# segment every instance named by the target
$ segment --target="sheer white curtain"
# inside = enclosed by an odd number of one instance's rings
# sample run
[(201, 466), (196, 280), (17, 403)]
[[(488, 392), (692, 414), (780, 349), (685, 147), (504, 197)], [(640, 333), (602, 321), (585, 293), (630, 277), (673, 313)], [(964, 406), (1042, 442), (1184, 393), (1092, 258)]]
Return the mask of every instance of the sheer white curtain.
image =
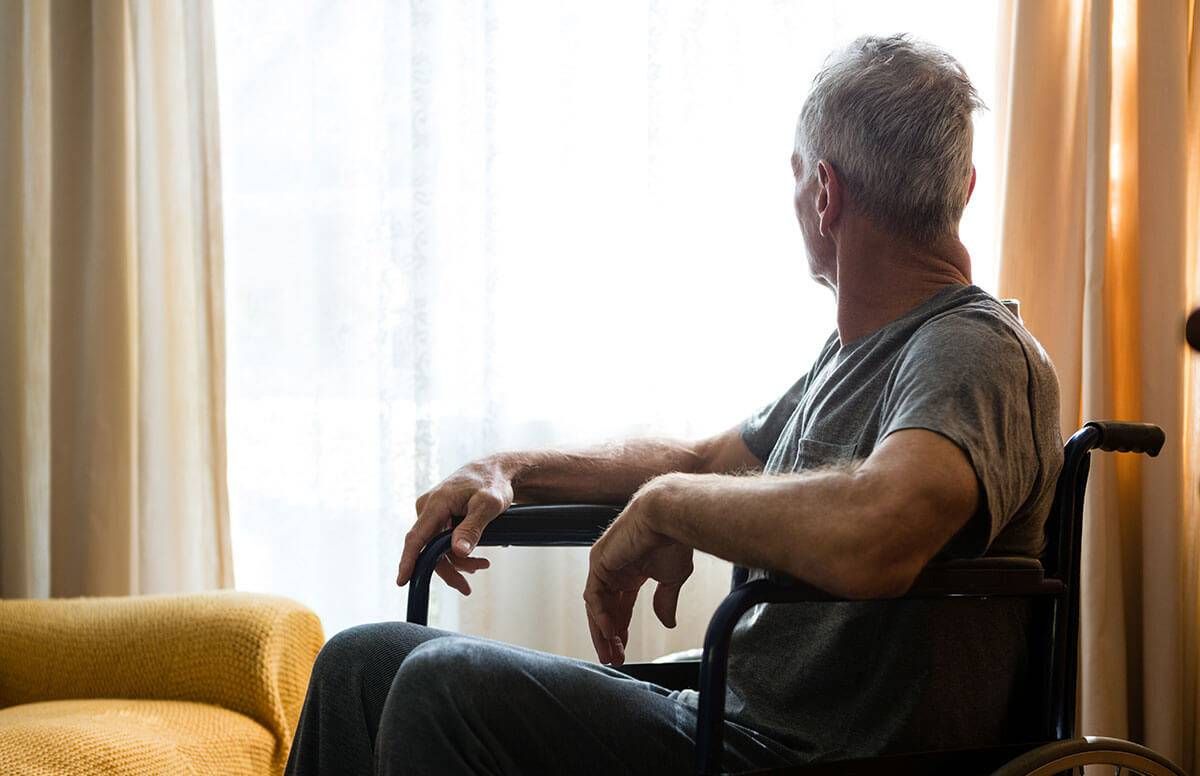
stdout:
[[(786, 388), (802, 373), (833, 326), (831, 297), (808, 280), (792, 212), (789, 164), (794, 117), (826, 52), (860, 34), (906, 31), (939, 43), (959, 56), (989, 102), (993, 101), (995, 7), (954, 2), (743, 3), (646, 1), (613, 3), (437, 2), (273, 3), (217, 0), (217, 13), (226, 222), (229, 460), (237, 585), (291, 595), (318, 610), (329, 634), (357, 622), (403, 618), (404, 592), (391, 583), (414, 497), (466, 460), (497, 449), (579, 444), (632, 435), (698, 437), (730, 426)], [(591, 654), (580, 602), (586, 555), (582, 550), (488, 550), (495, 567), (477, 576), (469, 600), (438, 586), (434, 624), (582, 657)], [(694, 645), (728, 582), (728, 565), (706, 558), (684, 591), (679, 629), (667, 633), (644, 611), (636, 621), (629, 653), (637, 657)], [(980, 283), (992, 286), (994, 146), (991, 115), (977, 120), (978, 189), (964, 228)]]

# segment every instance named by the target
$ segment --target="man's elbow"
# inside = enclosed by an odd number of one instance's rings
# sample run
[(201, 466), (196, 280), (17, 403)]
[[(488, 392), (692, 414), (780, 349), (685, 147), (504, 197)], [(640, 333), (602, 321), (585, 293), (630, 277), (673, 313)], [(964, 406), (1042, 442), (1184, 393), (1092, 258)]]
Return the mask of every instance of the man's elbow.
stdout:
[(902, 482), (891, 479), (882, 483), (875, 482), (869, 504), (865, 505), (852, 536), (843, 544), (850, 551), (843, 553), (839, 583), (846, 598), (866, 599), (902, 597), (910, 590), (925, 567), (969, 518), (975, 509), (976, 492), (949, 492), (939, 483)]
[(884, 505), (876, 505), (860, 520), (852, 522), (854, 529), (832, 544), (825, 568), (826, 580), (813, 580), (829, 593), (846, 599), (865, 600), (901, 597), (908, 592), (928, 560), (925, 548), (896, 530), (906, 516), (903, 505), (891, 510)]
[(883, 599), (901, 597), (909, 591), (926, 565), (959, 526), (953, 515), (966, 512), (965, 506), (947, 502), (940, 491), (880, 474), (864, 466), (847, 475), (854, 479), (850, 485), (859, 496), (842, 506), (840, 517), (818, 541), (820, 545), (792, 554), (792, 558), (805, 558), (810, 565), (806, 568), (788, 569), (793, 575), (838, 597), (855, 600)]
[(885, 599), (902, 597), (910, 590), (920, 570), (910, 563), (893, 562), (889, 564), (874, 564), (869, 567), (860, 564), (854, 569), (846, 573), (842, 582), (843, 591), (839, 594), (851, 600), (862, 600)]
[(846, 558), (831, 568), (829, 578), (822, 586), (832, 595), (851, 600), (866, 600), (896, 598), (904, 595), (910, 590), (920, 571), (922, 565), (912, 559), (901, 558), (894, 555), (874, 552), (865, 552)]

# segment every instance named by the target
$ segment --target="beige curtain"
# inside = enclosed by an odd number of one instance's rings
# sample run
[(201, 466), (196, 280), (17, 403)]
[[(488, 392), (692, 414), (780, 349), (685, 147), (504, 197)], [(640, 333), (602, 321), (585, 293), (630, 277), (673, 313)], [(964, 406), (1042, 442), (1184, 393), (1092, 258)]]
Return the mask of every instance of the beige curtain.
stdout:
[(1063, 391), (1062, 423), (1065, 434), (1092, 418), (1142, 419), (1163, 425), (1169, 442), (1159, 459), (1104, 454), (1095, 456), (1085, 519), (1082, 597), (1080, 731), (1139, 739), (1191, 769), (1197, 766), (1197, 487), (1200, 482), (1200, 458), (1196, 457), (1197, 406), (1196, 355), (1187, 353), (1182, 339), (1186, 311), (1197, 302), (1196, 281), (1200, 170), (1200, 45), (1195, 0), (1013, 0), (1006, 6), (1001, 29), (1003, 97), (995, 112), (1002, 125), (1002, 213), (1000, 292), (1023, 299), (1023, 317), (1056, 362)]
[(183, 591), (231, 585), (225, 469), (220, 191), (211, 7), (203, 0), (56, 2), (45, 0), (0, 0), (0, 597), (59, 596)]

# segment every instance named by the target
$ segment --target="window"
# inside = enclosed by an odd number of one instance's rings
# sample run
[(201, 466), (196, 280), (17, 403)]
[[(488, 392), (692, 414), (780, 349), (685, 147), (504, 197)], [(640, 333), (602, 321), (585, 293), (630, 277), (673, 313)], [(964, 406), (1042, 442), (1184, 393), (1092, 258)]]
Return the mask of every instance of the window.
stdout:
[[(635, 2), (580, 4), (506, 2), (255, 2), (217, 1), (226, 248), (229, 456), (235, 566), (239, 588), (287, 594), (317, 609), (329, 634), (358, 622), (403, 618), (404, 591), (391, 584), (415, 497), (463, 462), (493, 450), (586, 443), (639, 433), (696, 437), (729, 427), (788, 387), (805, 369), (834, 325), (830, 294), (809, 281), (792, 210), (789, 160), (795, 118), (809, 83), (828, 51), (860, 34), (906, 31), (940, 44), (960, 58), (988, 103), (994, 101), (995, 7), (983, 3)], [(591, 654), (580, 602), (585, 556), (582, 551), (497, 552), (471, 599), (435, 592), (435, 623), (581, 657)], [(962, 227), (980, 285), (993, 286), (995, 144), (991, 113), (976, 121), (977, 190)], [(692, 645), (728, 582), (727, 567), (711, 560), (684, 589), (680, 629), (668, 635), (637, 619), (630, 657)]]

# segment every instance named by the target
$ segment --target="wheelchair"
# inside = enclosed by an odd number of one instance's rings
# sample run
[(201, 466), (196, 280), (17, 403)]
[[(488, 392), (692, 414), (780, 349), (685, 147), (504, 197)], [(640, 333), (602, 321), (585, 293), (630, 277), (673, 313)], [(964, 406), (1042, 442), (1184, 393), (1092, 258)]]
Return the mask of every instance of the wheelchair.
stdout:
[[(1017, 557), (987, 557), (929, 564), (901, 600), (1023, 598), (1036, 603), (1030, 653), (1030, 725), (1024, 742), (971, 749), (904, 753), (755, 772), (803, 776), (937, 774), (961, 776), (1043, 776), (1083, 773), (1086, 765), (1113, 767), (1112, 773), (1151, 776), (1187, 776), (1177, 765), (1146, 747), (1121, 739), (1075, 736), (1079, 629), (1079, 578), (1084, 498), (1092, 450), (1158, 454), (1166, 438), (1161, 428), (1150, 424), (1095, 420), (1074, 433), (1064, 447), (1064, 461), (1046, 527), (1046, 546), (1040, 559)], [(695, 771), (700, 774), (720, 774), (727, 665), (732, 630), (745, 612), (759, 603), (831, 602), (841, 600), (803, 583), (784, 585), (764, 579), (747, 582), (747, 570), (735, 567), (732, 588), (710, 619), (700, 661), (628, 664), (618, 669), (633, 677), (673, 689), (699, 689)], [(620, 511), (619, 507), (600, 505), (528, 505), (511, 507), (484, 530), (479, 546), (591, 546)], [(407, 621), (419, 624), (427, 623), (430, 585), (436, 563), (450, 548), (451, 529), (432, 538), (419, 556), (409, 588)]]

